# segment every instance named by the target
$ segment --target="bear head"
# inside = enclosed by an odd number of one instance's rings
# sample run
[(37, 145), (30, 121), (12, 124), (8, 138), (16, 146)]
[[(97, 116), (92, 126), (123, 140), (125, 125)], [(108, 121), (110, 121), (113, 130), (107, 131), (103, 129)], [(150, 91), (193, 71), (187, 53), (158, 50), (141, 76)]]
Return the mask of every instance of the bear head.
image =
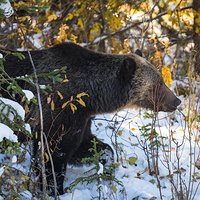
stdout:
[(161, 74), (154, 66), (140, 55), (134, 54), (126, 58), (123, 70), (124, 79), (129, 79), (131, 83), (131, 88), (135, 88), (129, 90), (129, 102), (127, 106), (128, 107), (136, 106), (152, 110), (156, 112), (162, 111), (166, 112), (170, 112), (175, 111), (181, 102), (174, 94), (165, 84)]

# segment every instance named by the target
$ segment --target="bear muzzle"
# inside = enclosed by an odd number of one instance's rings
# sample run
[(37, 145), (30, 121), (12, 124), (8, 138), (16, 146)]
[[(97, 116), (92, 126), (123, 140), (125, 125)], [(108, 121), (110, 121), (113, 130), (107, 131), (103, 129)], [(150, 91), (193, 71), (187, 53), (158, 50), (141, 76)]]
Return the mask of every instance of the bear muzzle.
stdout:
[(175, 111), (180, 104), (181, 104), (181, 100), (175, 96), (173, 92), (164, 84), (162, 88), (161, 87), (161, 92), (163, 95), (163, 96), (160, 106), (159, 111), (170, 112), (171, 112)]
[(176, 110), (179, 105), (181, 104), (181, 100), (180, 99), (176, 97), (176, 99), (172, 101), (168, 102), (168, 99), (166, 103), (163, 103), (159, 110), (160, 111), (168, 112), (172, 112)]

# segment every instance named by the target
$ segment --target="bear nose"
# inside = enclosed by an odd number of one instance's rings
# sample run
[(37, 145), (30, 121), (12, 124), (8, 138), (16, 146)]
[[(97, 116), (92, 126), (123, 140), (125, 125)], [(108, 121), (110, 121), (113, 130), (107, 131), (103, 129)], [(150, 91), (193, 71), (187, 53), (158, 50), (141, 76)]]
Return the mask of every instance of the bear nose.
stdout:
[(181, 101), (178, 97), (175, 102), (175, 106), (178, 107), (181, 103)]

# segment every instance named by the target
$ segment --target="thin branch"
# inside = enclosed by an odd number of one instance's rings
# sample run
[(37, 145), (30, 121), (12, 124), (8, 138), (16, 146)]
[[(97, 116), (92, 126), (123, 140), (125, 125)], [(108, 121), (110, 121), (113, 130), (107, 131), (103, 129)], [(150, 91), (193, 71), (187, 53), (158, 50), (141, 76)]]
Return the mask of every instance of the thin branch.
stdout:
[(57, 194), (57, 183), (56, 179), (55, 170), (53, 162), (53, 160), (50, 150), (47, 138), (44, 132), (43, 135), (45, 140), (46, 146), (50, 161), (51, 165), (53, 178), (54, 182), (54, 196), (55, 194), (54, 198), (57, 199), (58, 199)]
[[(134, 27), (147, 22), (151, 22), (167, 14), (168, 12), (169, 11), (165, 11), (160, 13), (156, 16), (157, 17), (145, 19), (141, 21), (138, 20), (133, 22), (131, 25), (127, 26), (127, 27), (115, 32), (111, 33), (108, 34), (110, 35), (103, 35), (95, 39), (91, 44), (91, 45), (99, 43), (101, 41), (108, 39), (109, 37), (117, 35), (125, 32), (133, 28), (134, 28)], [(173, 11), (182, 11), (184, 10), (193, 8), (192, 4), (189, 5), (179, 9), (177, 8)]]
[[(47, 183), (46, 182), (46, 171), (45, 167), (44, 152), (44, 140), (43, 135), (44, 133), (43, 128), (44, 130), (43, 117), (43, 111), (42, 107), (40, 91), (38, 78), (37, 75), (36, 68), (31, 55), (30, 51), (28, 49), (28, 54), (33, 70), (35, 80), (35, 84), (37, 93), (37, 97), (39, 110), (40, 118), (40, 124), (41, 146), (41, 159), (42, 167), (41, 171), (42, 173), (43, 195), (43, 199), (45, 200), (46, 198), (47, 191), (46, 190)], [(17, 16), (17, 19), (19, 27), (25, 41), (25, 45), (27, 43), (26, 36), (25, 36)]]

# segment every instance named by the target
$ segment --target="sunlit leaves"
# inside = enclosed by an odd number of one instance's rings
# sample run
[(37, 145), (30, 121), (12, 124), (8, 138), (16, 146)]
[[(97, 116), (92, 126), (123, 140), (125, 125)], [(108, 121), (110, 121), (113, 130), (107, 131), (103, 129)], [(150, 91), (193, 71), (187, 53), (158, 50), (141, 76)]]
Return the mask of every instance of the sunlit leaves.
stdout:
[(86, 107), (86, 105), (84, 101), (80, 98), (75, 100), (77, 101), (77, 102), (84, 107)]
[(121, 21), (120, 17), (114, 16), (115, 15), (111, 16), (110, 15), (109, 25), (111, 30), (113, 31), (117, 31), (121, 26)]
[(73, 102), (73, 96), (71, 96), (70, 100), (69, 100), (62, 104), (62, 109), (63, 109), (69, 104)]
[(50, 22), (57, 19), (59, 17), (55, 14), (50, 14), (48, 17), (48, 22)]
[(69, 103), (71, 110), (73, 113), (77, 110), (77, 106), (75, 104), (71, 103)]
[(81, 98), (85, 96), (90, 96), (86, 93), (84, 92), (77, 94), (75, 98), (72, 96), (71, 95), (70, 100), (67, 101), (62, 104), (62, 109), (67, 108), (65, 107), (70, 106), (71, 111), (74, 113), (77, 109), (77, 107), (75, 103), (78, 102), (81, 106), (86, 107), (86, 104), (85, 101)]
[(56, 36), (56, 41), (59, 43), (65, 42), (67, 39), (67, 32), (66, 32), (69, 28), (66, 24), (62, 24), (59, 29), (59, 32), (57, 38)]
[(79, 28), (83, 30), (84, 28), (84, 23), (82, 19), (80, 18), (79, 17), (78, 22), (77, 24)]
[(87, 93), (83, 92), (78, 94), (75, 96), (78, 98), (84, 97), (82, 96), (89, 96)]
[(172, 79), (170, 70), (171, 69), (166, 66), (165, 65), (162, 69), (162, 74), (164, 81), (168, 87), (170, 87), (172, 80)]

